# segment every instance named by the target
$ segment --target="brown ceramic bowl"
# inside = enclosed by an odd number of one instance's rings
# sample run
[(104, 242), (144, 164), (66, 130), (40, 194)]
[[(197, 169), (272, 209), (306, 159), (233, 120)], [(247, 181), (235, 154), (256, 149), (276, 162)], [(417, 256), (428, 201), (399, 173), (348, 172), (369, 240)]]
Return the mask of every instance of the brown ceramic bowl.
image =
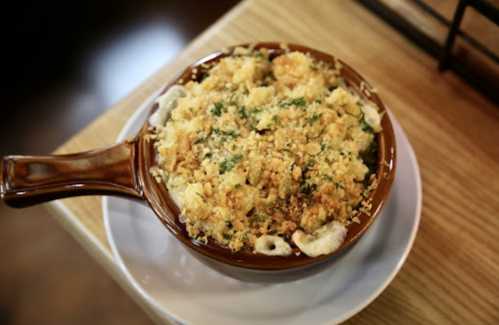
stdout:
[[(346, 239), (338, 250), (330, 254), (312, 258), (303, 254), (284, 257), (266, 256), (244, 251), (235, 253), (211, 242), (204, 244), (189, 237), (183, 224), (178, 221), (179, 210), (163, 185), (156, 182), (149, 172), (150, 167), (155, 166), (155, 154), (151, 141), (146, 141), (145, 136), (151, 132), (147, 121), (135, 139), (104, 149), (68, 155), (40, 156), (7, 156), (2, 159), (0, 169), (0, 189), (2, 199), (11, 207), (23, 207), (65, 197), (85, 195), (117, 195), (147, 202), (167, 229), (182, 243), (195, 252), (197, 256), (206, 257), (212, 262), (217, 261), (223, 264), (248, 269), (270, 271), (300, 269), (333, 259), (340, 252), (357, 241), (366, 231), (379, 213), (387, 198), (394, 178), (396, 155), (394, 134), (389, 114), (382, 114), (382, 132), (377, 135), (378, 147), (378, 161), (376, 175), (379, 185), (372, 194), (372, 207), (370, 212), (359, 216), (360, 222), (349, 225)], [(321, 61), (331, 64), (338, 61), (342, 64), (341, 74), (349, 87), (362, 97), (376, 103), (382, 112), (386, 112), (386, 108), (378, 96), (361, 76), (344, 62), (322, 52), (302, 46), (289, 44), (289, 49), (306, 53)], [(185, 83), (190, 80), (202, 77), (204, 69), (201, 65), (215, 62), (223, 57), (229, 55), (233, 48), (228, 50), (212, 53), (188, 67), (181, 75), (165, 87), (164, 92), (172, 85)], [(254, 47), (270, 49), (272, 58), (282, 53), (280, 43), (259, 43)], [(150, 109), (150, 115), (158, 107), (154, 103)]]

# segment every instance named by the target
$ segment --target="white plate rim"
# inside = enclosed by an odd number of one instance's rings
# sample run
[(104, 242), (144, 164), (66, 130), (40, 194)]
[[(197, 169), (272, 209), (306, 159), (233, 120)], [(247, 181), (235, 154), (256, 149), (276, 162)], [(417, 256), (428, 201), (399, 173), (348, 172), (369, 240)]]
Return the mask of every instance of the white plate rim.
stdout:
[[(413, 148), (403, 129), (392, 113), (387, 109), (394, 126), (399, 128), (403, 140), (407, 146), (410, 160), (413, 166), (416, 178), (415, 181), (417, 196), (415, 219), (408, 243), (396, 266), (378, 288), (372, 292), (370, 296), (347, 312), (339, 316), (329, 322), (338, 323), (346, 321), (361, 311), (374, 301), (388, 286), (399, 272), (406, 260), (413, 246), (418, 231), (421, 218), (422, 203), (423, 197), (422, 183), (419, 165)], [(161, 314), (164, 318), (183, 323), (188, 323), (173, 312), (158, 303), (151, 297), (147, 293), (140, 285), (129, 271), (124, 262), (113, 239), (110, 222), (108, 204), (109, 204), (108, 197), (104, 196), (102, 200), (102, 210), (106, 235), (114, 258), (120, 270), (131, 285), (133, 290), (157, 312)], [(150, 105), (154, 99), (160, 93), (159, 89), (146, 99), (143, 103), (131, 116), (124, 125), (117, 137), (116, 142), (118, 143), (128, 139), (127, 134), (131, 128), (135, 125), (137, 119)]]

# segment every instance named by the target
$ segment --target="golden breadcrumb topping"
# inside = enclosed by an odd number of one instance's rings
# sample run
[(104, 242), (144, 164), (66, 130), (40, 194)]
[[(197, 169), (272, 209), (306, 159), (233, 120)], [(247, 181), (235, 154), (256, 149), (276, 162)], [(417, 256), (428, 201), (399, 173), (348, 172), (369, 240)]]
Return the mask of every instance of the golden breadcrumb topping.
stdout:
[(184, 85), (185, 96), (178, 98), (166, 124), (155, 129), (154, 143), (158, 156), (158, 167), (152, 170), (158, 181), (165, 184), (182, 211), (182, 219), (190, 236), (202, 241), (213, 240), (220, 245), (238, 251), (244, 248), (254, 250), (257, 239), (265, 235), (279, 236), (292, 245), (291, 235), (298, 230), (310, 235), (332, 221), (345, 225), (358, 220), (356, 216), (373, 185), (375, 164), (377, 158), (375, 133), (380, 131), (377, 107), (362, 100), (345, 86), (337, 68), (315, 60), (311, 56), (298, 52), (287, 52), (271, 59), (267, 50), (237, 48), (233, 54), (208, 67), (204, 78), (199, 81), (190, 81)]

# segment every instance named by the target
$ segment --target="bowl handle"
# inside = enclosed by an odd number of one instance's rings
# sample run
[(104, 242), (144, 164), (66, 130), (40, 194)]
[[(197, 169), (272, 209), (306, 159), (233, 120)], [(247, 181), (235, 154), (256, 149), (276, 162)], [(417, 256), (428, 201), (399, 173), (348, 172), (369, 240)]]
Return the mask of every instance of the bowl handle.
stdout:
[(0, 192), (2, 200), (8, 205), (14, 207), (25, 207), (48, 201), (72, 196), (91, 195), (115, 195), (143, 199), (143, 195), (137, 172), (138, 157), (137, 152), (137, 141), (127, 141), (108, 148), (73, 154), (63, 155), (35, 156), (7, 156), (2, 158), (0, 162)]

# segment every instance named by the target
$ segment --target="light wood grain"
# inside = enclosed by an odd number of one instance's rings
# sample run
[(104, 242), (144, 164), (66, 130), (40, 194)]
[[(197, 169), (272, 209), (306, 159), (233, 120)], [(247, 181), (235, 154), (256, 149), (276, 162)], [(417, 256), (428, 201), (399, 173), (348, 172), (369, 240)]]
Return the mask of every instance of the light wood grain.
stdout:
[[(499, 323), (499, 317), (499, 203), (499, 109), (479, 95), (451, 73), (439, 74), (434, 61), (384, 23), (353, 1), (262, 1), (247, 1), (237, 7), (194, 41), (173, 64), (164, 67), (106, 113), (63, 145), (57, 152), (74, 152), (111, 144), (128, 118), (143, 101), (189, 62), (214, 50), (229, 45), (251, 41), (277, 40), (295, 42), (329, 52), (343, 59), (360, 72), (376, 87), (382, 98), (400, 121), (415, 149), (422, 172), (424, 193), (422, 222), (413, 250), (400, 273), (380, 297), (363, 311), (350, 320), (355, 324), (416, 323)], [(99, 197), (64, 199), (63, 204), (78, 220), (68, 220), (68, 214), (58, 214), (58, 218), (65, 222), (68, 229), (95, 255), (103, 260), (106, 267), (113, 273), (115, 268), (104, 231)]]

